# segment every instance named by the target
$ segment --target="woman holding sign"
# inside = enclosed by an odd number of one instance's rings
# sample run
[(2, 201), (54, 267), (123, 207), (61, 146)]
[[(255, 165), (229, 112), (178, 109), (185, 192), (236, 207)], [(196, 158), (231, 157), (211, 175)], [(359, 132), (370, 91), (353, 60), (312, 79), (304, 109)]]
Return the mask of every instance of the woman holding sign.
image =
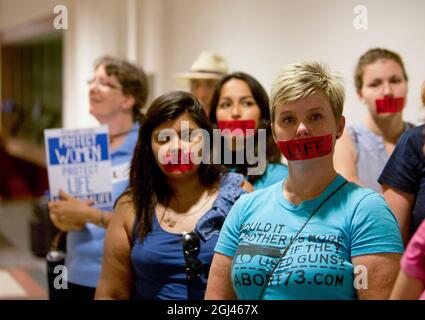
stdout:
[(231, 173), (223, 174), (221, 166), (212, 163), (211, 152), (212, 128), (202, 107), (197, 99), (185, 92), (172, 92), (161, 96), (154, 101), (148, 110), (145, 121), (140, 132), (131, 167), (129, 191), (118, 200), (116, 210), (106, 237), (103, 266), (99, 286), (96, 292), (96, 299), (143, 299), (152, 300), (161, 299), (170, 300), (203, 299), (214, 247), (224, 220), (233, 204), (244, 191), (240, 185), (247, 185), (242, 175)]
[[(264, 188), (277, 182), (287, 176), (287, 167), (280, 162), (281, 156), (273, 140), (270, 128), (270, 119), (269, 102), (267, 94), (259, 82), (251, 76), (241, 72), (236, 72), (228, 75), (221, 79), (216, 86), (211, 105), (210, 121), (221, 130), (225, 142), (218, 147), (222, 150), (221, 160), (230, 170), (243, 174), (256, 190)], [(230, 154), (227, 162), (225, 153)]]
[(271, 101), (271, 116), (273, 136), (281, 151), (288, 160), (288, 177), (279, 183), (247, 195), (242, 196), (232, 208), (224, 224), (217, 243), (209, 277), (206, 298), (215, 299), (383, 299), (388, 297), (398, 271), (398, 265), (403, 248), (397, 222), (381, 195), (350, 183), (336, 172), (333, 163), (333, 153), (335, 142), (343, 133), (345, 122), (343, 115), (344, 90), (340, 80), (323, 66), (315, 62), (306, 62), (285, 66), (272, 86)]
[[(125, 61), (109, 57), (104, 57), (97, 62), (93, 78), (88, 82), (89, 88), (90, 112), (101, 124), (108, 124), (109, 130), (112, 168), (113, 202), (127, 188), (129, 165), (137, 139), (142, 108), (146, 101), (148, 92), (146, 75), (141, 69)], [(100, 274), (105, 230), (112, 217), (112, 208), (108, 211), (102, 211), (91, 207), (90, 201), (79, 201), (62, 191), (60, 201), (49, 202), (50, 215), (53, 223), (61, 230), (68, 231), (67, 240), (67, 253), (65, 262), (68, 273), (68, 293), (70, 299), (93, 299), (98, 280)]]
[(369, 50), (359, 58), (354, 79), (358, 96), (361, 102), (367, 106), (368, 113), (363, 123), (349, 126), (336, 145), (335, 152), (335, 167), (338, 172), (351, 181), (380, 192), (381, 188), (377, 180), (382, 170), (402, 133), (414, 126), (403, 121), (402, 112), (406, 102), (408, 87), (408, 79), (402, 59), (397, 53), (384, 49), (377, 48)]

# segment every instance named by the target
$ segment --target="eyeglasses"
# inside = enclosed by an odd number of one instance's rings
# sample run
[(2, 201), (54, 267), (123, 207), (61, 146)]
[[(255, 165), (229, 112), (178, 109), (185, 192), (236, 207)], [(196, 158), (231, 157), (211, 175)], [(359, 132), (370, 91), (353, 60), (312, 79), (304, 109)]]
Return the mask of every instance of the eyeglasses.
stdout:
[(106, 82), (102, 80), (93, 78), (93, 79), (88, 80), (87, 84), (89, 85), (87, 86), (92, 86), (92, 85), (99, 88), (99, 89), (104, 91), (108, 89), (116, 89), (118, 90), (122, 88), (120, 85), (113, 84)]
[(186, 275), (188, 280), (195, 279), (200, 279), (202, 272), (202, 265), (201, 261), (197, 258), (199, 254), (200, 250), (200, 239), (198, 235), (194, 232), (183, 232), (183, 251), (185, 259), (185, 269)]

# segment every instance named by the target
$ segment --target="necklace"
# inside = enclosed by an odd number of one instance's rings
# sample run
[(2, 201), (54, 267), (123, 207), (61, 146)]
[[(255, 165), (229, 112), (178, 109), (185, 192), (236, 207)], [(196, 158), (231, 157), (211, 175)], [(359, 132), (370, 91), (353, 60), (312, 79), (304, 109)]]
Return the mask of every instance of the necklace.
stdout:
[(187, 218), (188, 217), (193, 215), (197, 213), (206, 206), (206, 205), (214, 194), (213, 192), (212, 194), (208, 196), (206, 200), (200, 207), (193, 211), (185, 214), (183, 215), (182, 213), (180, 219), (172, 219), (169, 212), (168, 207), (165, 208), (164, 215), (164, 223), (166, 223), (170, 228), (174, 228), (176, 225), (176, 224), (181, 222)]

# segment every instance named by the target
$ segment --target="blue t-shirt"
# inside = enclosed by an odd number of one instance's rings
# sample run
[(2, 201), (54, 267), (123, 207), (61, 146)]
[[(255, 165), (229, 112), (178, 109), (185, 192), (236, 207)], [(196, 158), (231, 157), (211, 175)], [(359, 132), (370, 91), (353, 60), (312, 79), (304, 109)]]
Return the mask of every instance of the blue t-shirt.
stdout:
[[(255, 181), (254, 180), (253, 186), (254, 190), (262, 189), (270, 186), (288, 177), (288, 168), (286, 165), (278, 163), (267, 163), (265, 170), (261, 177)], [(234, 167), (228, 169), (231, 172), (236, 172), (238, 168)], [(245, 180), (249, 179), (245, 176)]]
[(338, 176), (319, 197), (294, 205), (286, 200), (283, 195), (283, 181), (270, 187), (241, 197), (233, 207), (223, 226), (215, 251), (233, 258), (231, 274), (233, 287), (238, 299), (258, 299), (267, 277), (273, 266), (279, 263), (264, 293), (263, 299), (356, 299), (356, 292), (353, 282), (354, 267), (350, 257), (379, 253), (402, 253), (403, 247), (399, 227), (395, 218), (382, 196), (369, 189), (362, 188), (349, 182), (327, 201), (307, 224), (299, 236), (290, 247), (285, 257), (279, 261), (282, 250), (303, 225), (313, 211), (334, 191), (346, 181), (343, 177)]
[(159, 300), (198, 300), (204, 298), (209, 269), (220, 230), (226, 217), (232, 206), (239, 197), (246, 192), (241, 187), (243, 176), (235, 173), (226, 173), (221, 179), (219, 193), (210, 210), (200, 218), (195, 228), (195, 232), (199, 234), (201, 241), (199, 254), (197, 258), (202, 262), (203, 270), (201, 278), (197, 280), (187, 280), (184, 268), (185, 264), (182, 241), (182, 234), (171, 233), (162, 229), (155, 214), (153, 220), (152, 231), (148, 233), (143, 242), (133, 234), (134, 243), (131, 252), (131, 257), (134, 273), (134, 299)]
[(379, 183), (388, 185), (397, 190), (415, 195), (410, 228), (410, 235), (413, 235), (416, 230), (425, 218), (425, 168), (424, 164), (425, 158), (422, 149), (424, 142), (423, 130), (425, 129), (425, 124), (421, 126), (411, 129), (404, 133), (400, 138), (392, 154), (382, 172), (378, 180)]
[[(105, 229), (94, 224), (87, 223), (84, 230), (68, 232), (67, 237), (67, 251), (65, 264), (68, 269), (68, 281), (71, 283), (94, 288), (96, 287), (101, 271), (102, 258), (104, 245)], [(113, 188), (113, 203), (123, 193), (128, 186), (130, 163), (138, 137), (138, 133), (140, 126), (139, 122), (135, 122), (130, 132), (125, 139), (122, 145), (111, 153), (112, 178)], [(113, 212), (113, 207), (108, 209)]]
[(255, 181), (253, 185), (255, 191), (256, 190), (257, 190), (265, 188), (270, 186), (284, 179), (288, 176), (288, 169), (286, 165), (275, 163), (268, 163), (265, 171), (261, 178)]

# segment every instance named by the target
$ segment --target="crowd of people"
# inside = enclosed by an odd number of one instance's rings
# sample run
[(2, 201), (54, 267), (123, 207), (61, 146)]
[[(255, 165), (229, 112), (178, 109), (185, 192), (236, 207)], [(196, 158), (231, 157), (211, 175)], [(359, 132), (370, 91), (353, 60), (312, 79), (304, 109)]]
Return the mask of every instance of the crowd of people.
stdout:
[[(142, 115), (148, 95), (147, 77), (140, 67), (126, 61), (108, 56), (96, 61), (93, 77), (89, 82), (90, 113), (102, 124), (107, 124), (109, 129), (114, 207), (106, 211), (94, 208), (90, 201), (78, 200), (61, 191), (60, 200), (49, 202), (50, 217), (57, 228), (67, 233), (67, 249), (65, 265), (68, 270), (68, 289), (65, 298), (75, 300), (108, 299), (185, 300), (218, 299), (425, 299), (425, 168), (424, 125), (416, 127), (403, 119), (403, 110), (407, 103), (408, 77), (400, 54), (387, 49), (373, 47), (360, 57), (355, 70), (354, 81), (360, 102), (367, 107), (367, 115), (362, 123), (347, 126), (344, 115), (345, 93), (341, 78), (328, 66), (313, 60), (284, 65), (273, 84), (269, 95), (257, 79), (243, 71), (230, 73), (226, 59), (214, 53), (203, 51), (187, 72), (176, 75), (178, 79), (188, 84), (188, 91), (175, 91), (162, 94), (151, 103)], [(366, 286), (359, 284), (358, 276), (367, 276)], [(425, 84), (421, 94), (425, 106)]]

